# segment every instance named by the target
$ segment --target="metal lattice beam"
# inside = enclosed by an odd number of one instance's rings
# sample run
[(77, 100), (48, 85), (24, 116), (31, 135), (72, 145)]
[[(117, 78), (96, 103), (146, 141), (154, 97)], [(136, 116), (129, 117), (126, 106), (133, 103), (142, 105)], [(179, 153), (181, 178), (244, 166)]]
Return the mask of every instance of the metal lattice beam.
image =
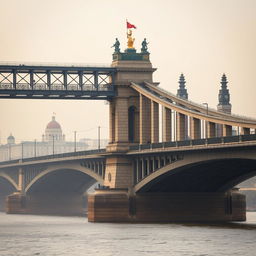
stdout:
[(117, 69), (109, 67), (63, 66), (50, 66), (28, 65), (0, 65), (0, 98), (22, 98), (45, 99), (108, 99), (115, 96), (114, 83), (114, 74)]

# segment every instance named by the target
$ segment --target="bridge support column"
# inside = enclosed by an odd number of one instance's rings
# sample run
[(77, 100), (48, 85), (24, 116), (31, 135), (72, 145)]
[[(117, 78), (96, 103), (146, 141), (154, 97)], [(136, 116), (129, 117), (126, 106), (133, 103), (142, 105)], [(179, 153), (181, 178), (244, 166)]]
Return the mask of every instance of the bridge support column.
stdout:
[(216, 137), (216, 124), (212, 122), (207, 122), (207, 138), (211, 138)]
[(121, 142), (127, 143), (128, 141), (128, 99), (126, 98), (118, 98), (116, 99), (115, 116), (115, 141), (123, 143)]
[(109, 143), (113, 143), (115, 140), (115, 109), (113, 100), (112, 100), (110, 101), (109, 102)]
[(19, 214), (26, 213), (26, 199), (25, 195), (19, 192), (14, 192), (14, 193), (8, 196), (6, 200), (6, 213), (11, 214)]
[(199, 119), (195, 118), (191, 118), (191, 122), (189, 123), (191, 123), (190, 128), (191, 126), (191, 131), (190, 133), (191, 139), (200, 139), (201, 137), (201, 121)]
[(163, 122), (162, 126), (163, 130), (163, 142), (171, 141), (172, 139), (172, 114), (171, 110), (165, 107), (163, 107), (162, 112), (163, 118)]
[(106, 159), (106, 171), (105, 175), (104, 186), (107, 186), (111, 188), (126, 188), (131, 187), (133, 183), (132, 162), (129, 158), (120, 156), (111, 156)]
[(159, 104), (151, 100), (151, 143), (158, 143), (159, 141)]
[(151, 141), (151, 113), (150, 100), (144, 96), (140, 94), (140, 144), (150, 143)]
[(110, 131), (109, 135), (110, 137), (110, 142), (107, 147), (107, 151), (112, 152), (116, 151), (125, 152), (127, 151), (129, 146), (128, 143), (129, 138), (128, 137), (128, 98), (124, 97), (119, 97), (114, 100), (110, 102), (110, 119), (109, 117)]
[(227, 125), (223, 125), (223, 136), (232, 136), (232, 126)]
[(19, 191), (23, 194), (25, 194), (25, 183), (24, 174), (24, 170), (21, 168), (19, 168), (18, 181), (18, 187)]
[(222, 137), (223, 135), (223, 125), (221, 124), (217, 124), (217, 129), (216, 127), (217, 133), (217, 137)]
[(21, 168), (19, 168), (18, 177), (18, 191), (6, 197), (6, 213), (13, 214), (18, 214), (25, 213), (26, 211), (26, 204), (25, 187), (24, 174), (24, 170)]
[(177, 112), (177, 120), (176, 124), (177, 128), (176, 129), (177, 141), (180, 141), (185, 140), (185, 133), (186, 135), (185, 127), (186, 129), (185, 120), (185, 115)]
[(245, 196), (238, 192), (218, 193), (143, 193), (132, 195), (126, 190), (122, 190), (99, 190), (93, 195), (89, 195), (88, 214), (88, 220), (91, 222), (142, 222), (152, 223), (171, 222), (220, 222), (241, 221), (245, 221), (246, 217), (245, 204)]
[(241, 135), (249, 135), (250, 133), (250, 128), (241, 127)]

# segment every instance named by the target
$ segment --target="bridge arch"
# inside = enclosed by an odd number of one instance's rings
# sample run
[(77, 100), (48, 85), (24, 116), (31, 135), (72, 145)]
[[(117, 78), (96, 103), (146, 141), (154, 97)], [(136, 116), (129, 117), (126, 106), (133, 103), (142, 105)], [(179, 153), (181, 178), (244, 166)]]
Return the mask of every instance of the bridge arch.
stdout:
[(148, 192), (225, 192), (243, 181), (256, 175), (256, 157), (231, 156), (227, 158), (227, 155), (223, 154), (219, 154), (219, 156), (205, 154), (201, 154), (200, 158), (192, 156), (188, 156), (183, 159), (165, 166), (152, 173), (135, 185), (134, 190), (135, 193)]
[(62, 170), (69, 170), (71, 171), (83, 173), (89, 176), (95, 180), (95, 181), (101, 183), (99, 184), (103, 184), (103, 177), (102, 177), (98, 174), (87, 168), (78, 164), (60, 164), (58, 165), (57, 165), (49, 167), (40, 173), (29, 182), (26, 187), (25, 190), (26, 193), (30, 190), (33, 185), (37, 183), (40, 179), (51, 173), (56, 172)]
[(18, 185), (11, 177), (4, 173), (0, 172), (0, 179), (1, 177), (10, 183), (13, 187), (14, 188), (17, 190), (19, 189)]

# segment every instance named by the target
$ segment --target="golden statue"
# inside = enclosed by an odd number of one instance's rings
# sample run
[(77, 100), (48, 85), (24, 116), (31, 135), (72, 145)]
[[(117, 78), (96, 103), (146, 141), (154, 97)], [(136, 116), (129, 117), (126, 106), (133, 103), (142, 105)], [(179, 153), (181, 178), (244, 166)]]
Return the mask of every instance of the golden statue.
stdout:
[(132, 38), (132, 30), (128, 30), (127, 35), (128, 40), (127, 43), (128, 48), (131, 49), (131, 48), (134, 49), (133, 45), (135, 40), (135, 38)]

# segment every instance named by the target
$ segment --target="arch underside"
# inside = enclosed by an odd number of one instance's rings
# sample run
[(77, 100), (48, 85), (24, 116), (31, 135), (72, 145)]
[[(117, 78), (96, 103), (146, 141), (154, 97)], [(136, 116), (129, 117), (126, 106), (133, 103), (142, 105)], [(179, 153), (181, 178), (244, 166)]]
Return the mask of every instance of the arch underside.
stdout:
[(32, 183), (27, 190), (27, 194), (36, 193), (76, 193), (81, 194), (85, 192), (87, 188), (91, 186), (92, 184), (98, 182), (94, 178), (86, 174), (81, 172), (68, 169), (62, 170), (57, 170), (46, 174), (41, 177)]
[(34, 214), (73, 215), (83, 215), (87, 207), (87, 201), (85, 195), (87, 189), (97, 182), (102, 183), (102, 178), (94, 174), (90, 175), (80, 170), (70, 169), (72, 168), (62, 169), (64, 168), (56, 169), (53, 168), (46, 170), (36, 177), (31, 182), (28, 186), (26, 192), (27, 212)]
[(236, 158), (234, 159), (220, 159), (212, 160), (189, 164), (190, 165), (183, 166), (170, 170), (150, 181), (136, 191), (137, 193), (146, 192), (223, 192), (227, 191), (243, 181), (248, 179), (256, 175), (256, 160), (252, 159), (242, 159)]
[(9, 182), (11, 181), (5, 177), (1, 175), (0, 176), (0, 211), (4, 211), (5, 209), (5, 201), (7, 196), (11, 194), (17, 190), (17, 188), (14, 183), (14, 180), (13, 182)]

